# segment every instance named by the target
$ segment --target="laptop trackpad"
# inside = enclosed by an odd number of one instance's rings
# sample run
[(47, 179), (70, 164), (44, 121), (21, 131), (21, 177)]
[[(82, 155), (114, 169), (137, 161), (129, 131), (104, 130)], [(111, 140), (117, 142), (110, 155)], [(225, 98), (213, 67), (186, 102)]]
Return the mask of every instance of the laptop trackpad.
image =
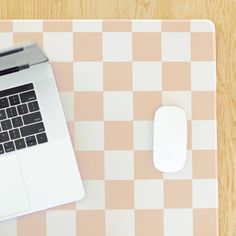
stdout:
[(12, 155), (7, 156), (3, 157), (0, 157), (0, 218), (5, 217), (23, 212), (30, 210), (30, 204), (28, 199), (26, 190), (23, 179), (18, 162), (17, 157), (18, 156), (14, 154)]

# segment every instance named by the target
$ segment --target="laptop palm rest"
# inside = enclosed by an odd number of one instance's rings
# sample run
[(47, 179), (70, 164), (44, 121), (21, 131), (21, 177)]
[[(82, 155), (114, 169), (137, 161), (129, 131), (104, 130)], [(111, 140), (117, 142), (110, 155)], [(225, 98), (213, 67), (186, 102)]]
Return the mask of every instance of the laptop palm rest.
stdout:
[(16, 214), (26, 211), (30, 210), (30, 202), (29, 202), (26, 190), (20, 168), (19, 163), (18, 165), (17, 155), (13, 154), (5, 157), (2, 159), (0, 159), (0, 218), (5, 217)]

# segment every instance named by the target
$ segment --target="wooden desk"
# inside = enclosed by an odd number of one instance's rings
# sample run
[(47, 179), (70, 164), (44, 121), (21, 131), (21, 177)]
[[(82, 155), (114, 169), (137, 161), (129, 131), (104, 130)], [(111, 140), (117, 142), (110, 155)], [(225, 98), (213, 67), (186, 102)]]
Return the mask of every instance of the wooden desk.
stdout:
[(236, 0), (194, 0), (190, 1), (186, 0), (106, 0), (56, 0), (52, 1), (46, 0), (0, 0), (0, 18), (3, 19), (53, 19), (90, 18), (142, 18), (146, 19), (150, 18), (177, 19), (194, 19), (205, 18), (213, 20), (216, 24), (217, 36), (218, 93), (218, 148), (219, 192), (220, 199), (219, 202), (220, 235), (225, 236), (236, 236), (236, 175), (235, 171), (236, 165), (236, 159), (234, 159), (236, 154), (236, 137), (234, 129), (236, 129), (236, 62)]

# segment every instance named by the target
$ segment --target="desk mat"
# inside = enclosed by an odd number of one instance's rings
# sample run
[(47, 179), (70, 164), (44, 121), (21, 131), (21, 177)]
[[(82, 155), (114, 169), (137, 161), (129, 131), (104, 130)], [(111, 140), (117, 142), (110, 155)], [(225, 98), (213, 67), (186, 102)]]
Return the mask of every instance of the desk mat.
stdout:
[[(118, 21), (108, 20), (44, 21), (40, 20), (24, 21), (17, 20), (13, 21), (0, 21), (0, 48), (23, 42), (34, 41), (44, 49), (49, 58), (55, 74), (60, 95), (86, 192), (86, 196), (84, 200), (0, 223), (0, 236), (214, 236), (218, 235), (218, 205), (216, 115), (216, 75), (215, 52), (215, 30), (212, 22), (205, 20), (179, 21), (147, 20)], [(152, 132), (154, 110), (163, 105), (176, 105), (186, 110), (188, 121), (188, 152), (186, 165), (180, 172), (173, 174), (160, 173), (154, 168), (152, 158)]]

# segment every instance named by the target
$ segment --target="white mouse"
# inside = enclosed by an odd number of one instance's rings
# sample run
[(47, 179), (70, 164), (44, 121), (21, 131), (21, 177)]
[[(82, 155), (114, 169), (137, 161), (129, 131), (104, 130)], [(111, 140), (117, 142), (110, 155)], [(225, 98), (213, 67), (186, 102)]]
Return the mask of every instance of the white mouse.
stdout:
[(186, 159), (187, 151), (187, 120), (185, 111), (178, 107), (174, 106), (164, 106), (155, 111), (154, 124), (153, 152), (154, 163), (155, 167), (160, 171), (165, 172), (175, 172), (179, 171), (184, 167)]

